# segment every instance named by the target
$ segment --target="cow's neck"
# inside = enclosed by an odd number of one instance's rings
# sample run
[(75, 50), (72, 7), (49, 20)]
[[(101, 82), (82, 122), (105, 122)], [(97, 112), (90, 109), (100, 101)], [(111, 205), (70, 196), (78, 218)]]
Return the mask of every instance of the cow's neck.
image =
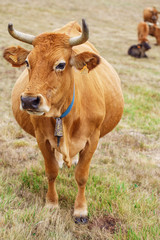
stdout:
[(67, 108), (61, 115), (60, 117), (61, 119), (67, 116), (70, 112), (73, 106), (75, 98), (75, 84), (74, 82), (73, 89), (72, 100), (68, 107)]
[(69, 105), (66, 110), (62, 113), (60, 117), (56, 117), (56, 122), (54, 136), (58, 137), (57, 138), (57, 147), (59, 147), (61, 136), (62, 138), (64, 134), (63, 133), (63, 126), (62, 119), (66, 117), (70, 112), (73, 106), (75, 97), (75, 85), (74, 83), (73, 90), (73, 94), (71, 103)]

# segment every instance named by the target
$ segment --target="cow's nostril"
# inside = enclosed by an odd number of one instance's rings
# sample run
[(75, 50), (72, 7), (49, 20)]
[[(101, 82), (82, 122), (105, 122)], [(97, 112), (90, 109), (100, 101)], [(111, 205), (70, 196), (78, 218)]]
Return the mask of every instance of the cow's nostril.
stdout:
[(34, 100), (33, 99), (32, 105), (34, 109), (35, 107), (35, 110), (38, 106), (40, 102), (40, 97), (36, 96), (38, 97)]
[(38, 109), (40, 102), (40, 98), (38, 95), (37, 97), (25, 96), (26, 97), (21, 96), (21, 104), (23, 109), (30, 110), (28, 109), (34, 110)]

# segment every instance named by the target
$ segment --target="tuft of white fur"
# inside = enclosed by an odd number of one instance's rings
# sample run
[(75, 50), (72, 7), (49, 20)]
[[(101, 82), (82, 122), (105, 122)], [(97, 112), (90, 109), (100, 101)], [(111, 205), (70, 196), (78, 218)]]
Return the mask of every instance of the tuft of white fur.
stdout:
[[(63, 166), (64, 160), (63, 159), (63, 155), (57, 151), (55, 149), (55, 156), (59, 166), (59, 168), (62, 168)], [(78, 154), (72, 158), (72, 165), (77, 165), (78, 161)]]
[(63, 164), (64, 162), (62, 158), (62, 161), (58, 161), (59, 168), (63, 169), (61, 168), (63, 168)]
[(80, 209), (74, 209), (73, 217), (74, 216), (77, 217), (75, 216), (80, 217), (84, 217), (88, 215), (87, 207), (85, 206), (84, 208)]
[(64, 163), (63, 159), (63, 155), (56, 150), (55, 151), (55, 156), (59, 166), (59, 168), (62, 168), (63, 166), (63, 161)]
[(73, 165), (77, 165), (79, 159), (78, 158), (78, 154), (72, 158), (72, 163)]

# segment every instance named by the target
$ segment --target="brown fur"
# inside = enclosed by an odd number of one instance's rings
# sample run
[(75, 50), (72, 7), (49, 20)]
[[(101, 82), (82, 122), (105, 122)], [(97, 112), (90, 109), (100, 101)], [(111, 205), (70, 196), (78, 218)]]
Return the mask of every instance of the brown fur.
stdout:
[(145, 8), (143, 12), (143, 18), (145, 22), (155, 23), (156, 24), (158, 20), (158, 15), (159, 13), (155, 7), (151, 8), (147, 7), (149, 8)]
[(148, 24), (144, 22), (140, 22), (138, 25), (137, 29), (138, 35), (138, 42), (140, 43), (144, 42), (148, 42), (147, 35), (148, 37), (149, 32), (149, 28)]
[(19, 47), (12, 47), (5, 49), (4, 54), (3, 52), (3, 57), (9, 62), (11, 63), (13, 67), (18, 67), (22, 66), (25, 62), (26, 58), (28, 55), (30, 51), (28, 51), (18, 46)]
[(156, 38), (157, 43), (155, 44), (160, 45), (160, 29), (157, 25), (153, 24), (155, 25), (149, 25), (149, 34), (152, 36)]
[[(71, 48), (68, 43), (69, 37), (79, 35), (81, 30), (80, 26), (75, 22), (71, 22), (62, 28), (52, 33), (46, 33), (38, 36), (34, 42), (34, 48), (30, 53), (26, 50), (19, 48), (16, 50), (12, 48), (8, 48), (5, 52), (4, 56), (6, 60), (15, 65), (6, 54), (7, 51), (11, 56), (14, 52), (18, 60), (22, 51), (24, 54), (20, 62), (15, 63), (22, 66), (27, 54), (30, 68), (24, 71), (17, 81), (12, 92), (12, 107), (15, 118), (21, 127), (27, 132), (36, 137), (40, 149), (44, 157), (46, 174), (48, 178), (48, 190), (46, 198), (47, 203), (54, 207), (58, 207), (58, 197), (55, 185), (55, 180), (58, 174), (57, 152), (61, 153), (66, 164), (70, 167), (72, 162), (72, 158), (79, 153), (79, 161), (75, 171), (75, 176), (78, 186), (78, 193), (75, 202), (74, 211), (74, 215), (79, 217), (87, 215), (87, 205), (85, 195), (85, 186), (88, 178), (90, 162), (98, 143), (99, 138), (103, 136), (109, 132), (117, 125), (121, 118), (124, 104), (119, 77), (111, 65), (98, 55), (98, 52), (90, 42)], [(39, 94), (42, 97), (38, 109), (44, 112), (42, 116), (32, 115), (25, 111), (20, 111), (20, 96), (34, 97)], [(61, 139), (59, 148), (57, 145), (57, 139), (54, 135), (55, 125), (55, 117), (60, 117), (62, 113), (66, 110), (71, 102), (73, 95), (73, 87), (75, 84), (75, 99), (74, 104), (69, 114), (62, 119), (63, 129), (63, 136)], [(61, 60), (65, 61), (66, 65), (63, 71), (56, 72), (55, 70)], [(88, 72), (80, 72), (86, 64)]]
[(79, 54), (72, 58), (72, 65), (76, 67), (78, 70), (82, 70), (85, 65), (89, 71), (93, 69), (95, 67), (100, 63), (100, 59), (98, 55), (97, 57), (97, 55), (93, 53), (94, 54), (91, 54), (87, 52), (82, 52), (84, 53)]
[(156, 27), (155, 29), (155, 24), (151, 25), (152, 24), (148, 24), (149, 28), (149, 35), (154, 36), (155, 36), (155, 31)]
[(160, 28), (156, 26), (155, 29), (155, 35), (154, 35), (157, 41), (157, 45), (160, 45)]

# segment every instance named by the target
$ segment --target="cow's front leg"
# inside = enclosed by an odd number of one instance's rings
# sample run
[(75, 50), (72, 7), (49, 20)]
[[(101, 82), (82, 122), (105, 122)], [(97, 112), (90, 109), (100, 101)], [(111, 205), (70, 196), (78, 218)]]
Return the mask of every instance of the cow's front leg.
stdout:
[(55, 185), (55, 181), (58, 174), (58, 171), (59, 167), (55, 157), (55, 150), (53, 150), (52, 151), (51, 146), (48, 140), (44, 141), (41, 139), (39, 140), (37, 139), (38, 144), (41, 151), (43, 155), (45, 162), (45, 172), (48, 179), (48, 191), (46, 196), (46, 200), (47, 206), (55, 208), (59, 207), (58, 206), (58, 197)]
[(79, 161), (77, 167), (76, 165), (75, 174), (75, 178), (77, 182), (78, 186), (78, 193), (75, 202), (74, 208), (74, 212), (75, 222), (78, 223), (86, 223), (88, 218), (87, 216), (88, 216), (87, 204), (85, 196), (85, 189), (86, 183), (88, 179), (90, 162), (91, 162), (91, 159), (96, 149), (98, 142), (100, 134), (100, 130), (96, 130), (89, 140), (88, 140), (84, 149), (80, 152), (79, 157)]

